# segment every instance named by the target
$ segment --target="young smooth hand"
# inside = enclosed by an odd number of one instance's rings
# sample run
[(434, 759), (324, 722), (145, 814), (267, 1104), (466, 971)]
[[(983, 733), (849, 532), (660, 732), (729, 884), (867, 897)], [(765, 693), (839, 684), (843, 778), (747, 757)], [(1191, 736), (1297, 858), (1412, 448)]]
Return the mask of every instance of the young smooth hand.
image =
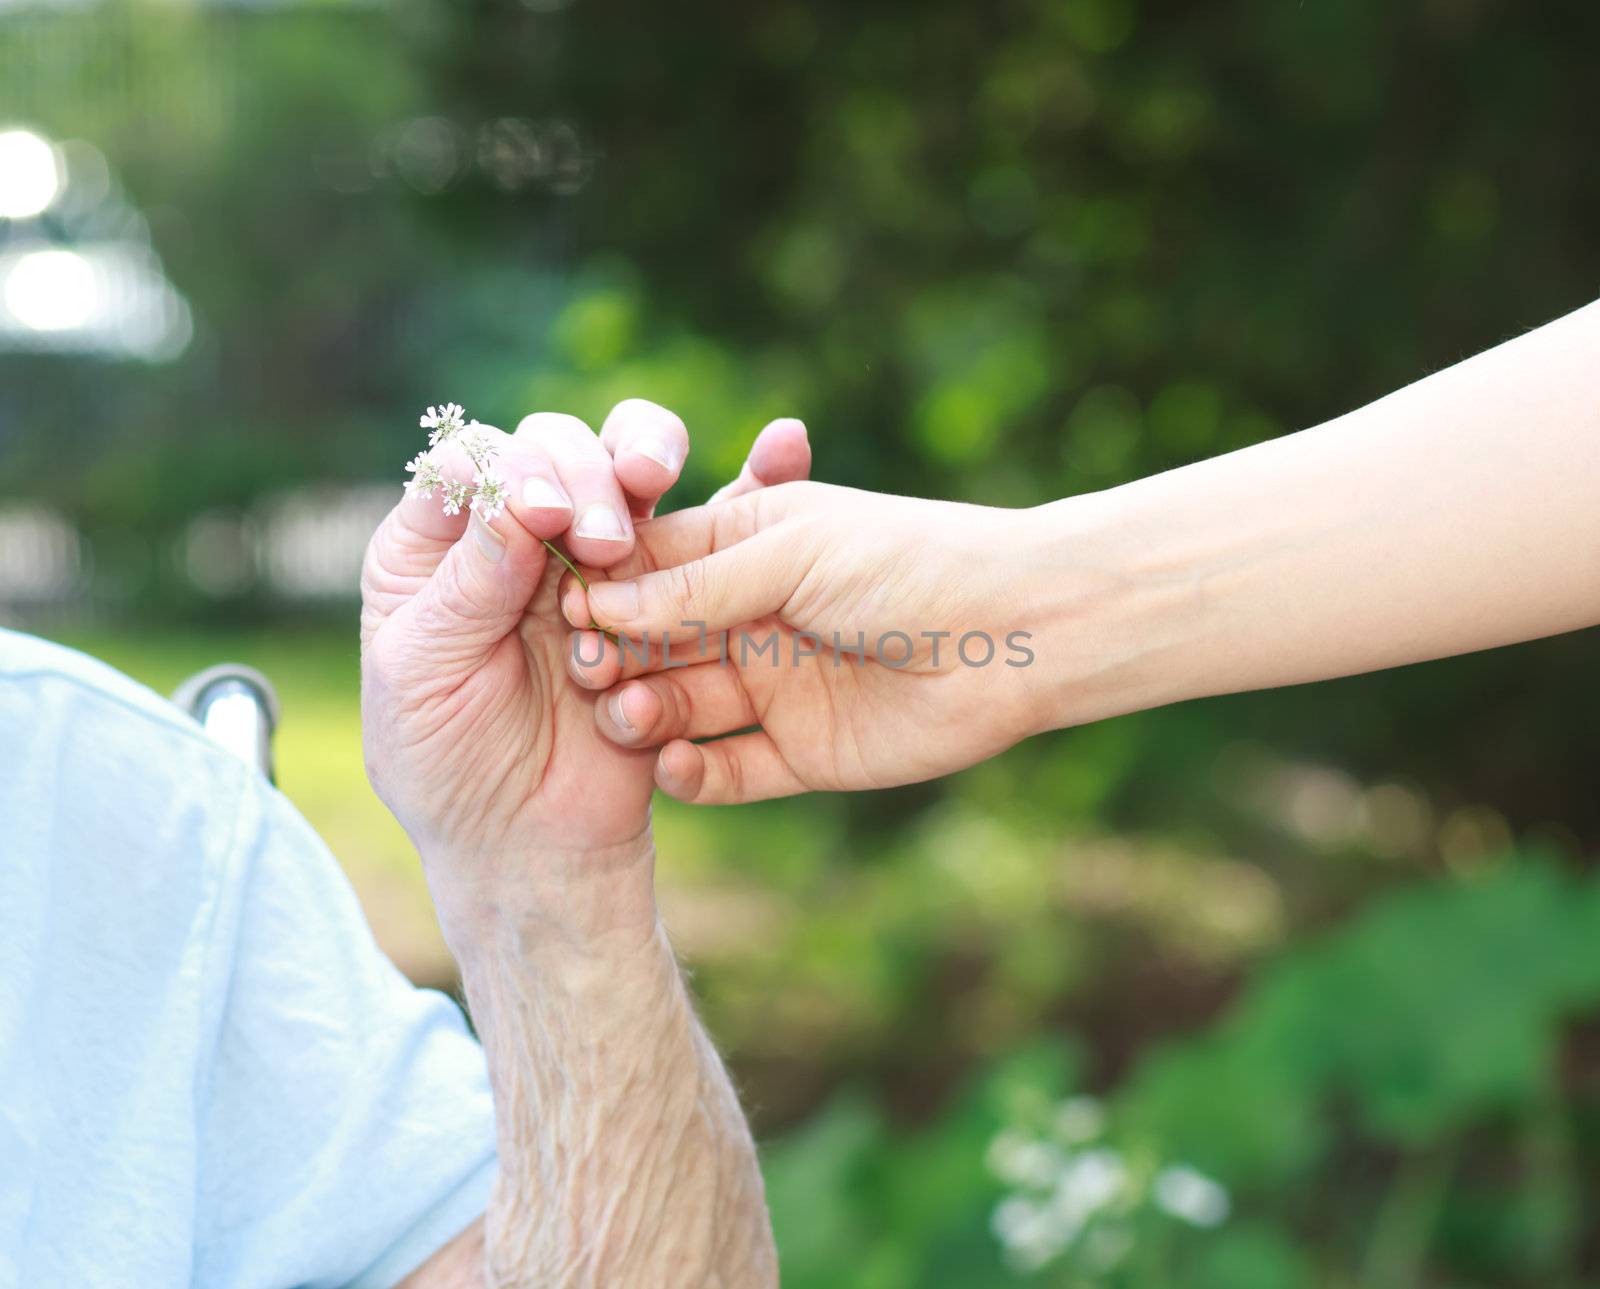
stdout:
[[(1038, 632), (1049, 611), (1051, 534), (1033, 521), (1034, 513), (880, 495), (801, 482), (711, 504), (640, 525), (635, 554), (609, 568), (586, 595), (574, 578), (563, 589), (563, 610), (574, 626), (594, 621), (640, 643), (624, 648), (592, 632), (579, 639), (568, 662), (579, 685), (608, 692), (594, 714), (607, 739), (626, 749), (664, 745), (655, 779), (671, 795), (703, 804), (746, 801), (819, 789), (864, 789), (918, 781), (974, 764), (1043, 727), (1040, 691), (1051, 671), (1039, 654)], [(760, 729), (698, 743), (752, 726)]]
[[(1588, 627), (1600, 620), (1600, 527), (1593, 521), (1600, 455), (1600, 303), (1594, 303), (1322, 425), (1111, 489), (1013, 512), (802, 485), (743, 498), (642, 526), (640, 551), (612, 567), (589, 599), (570, 591), (562, 606), (574, 623), (594, 618), (631, 636), (692, 638), (684, 622), (785, 633), (781, 658), (747, 662), (734, 641), (732, 666), (623, 667), (615, 649), (577, 672), (582, 683), (613, 690), (595, 712), (607, 736), (625, 748), (664, 742), (656, 779), (670, 793), (699, 802), (739, 801), (815, 788), (859, 788), (906, 782), (970, 765), (1033, 732), (1199, 697), (1350, 675)], [(917, 649), (896, 668), (832, 657), (794, 659), (791, 636), (906, 632)], [(938, 663), (923, 632), (950, 632), (945, 645), (976, 629), (1002, 642), (1014, 629), (1033, 632), (1031, 665), (970, 667), (948, 650)], [(686, 741), (757, 724), (762, 731), (699, 746)]]

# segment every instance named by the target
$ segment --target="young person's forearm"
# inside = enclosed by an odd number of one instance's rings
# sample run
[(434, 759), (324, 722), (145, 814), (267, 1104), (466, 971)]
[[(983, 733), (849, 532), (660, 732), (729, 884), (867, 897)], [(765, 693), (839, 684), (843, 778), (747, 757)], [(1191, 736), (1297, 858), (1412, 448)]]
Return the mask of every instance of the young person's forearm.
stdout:
[(1095, 495), (1071, 499), (1037, 512), (1055, 535), (1054, 560), (1072, 586), (1057, 598), (1048, 641), (1065, 660), (1058, 725), (1197, 696), (1290, 684), (1379, 669), (1548, 635), (1600, 623), (1600, 305), (1592, 305), (1324, 425)]
[(563, 926), (550, 922), (547, 903), (531, 916), (508, 904), (450, 917), (449, 937), (461, 964), (469, 1007), (487, 1053), (495, 1098), (500, 1172), (483, 1231), (489, 1285), (565, 1289), (583, 1286), (650, 1285), (664, 1289), (777, 1285), (776, 1261), (755, 1152), (739, 1103), (714, 1048), (696, 1018), (682, 976), (660, 924), (613, 926), (616, 906), (641, 903), (635, 873), (605, 873), (562, 894)]

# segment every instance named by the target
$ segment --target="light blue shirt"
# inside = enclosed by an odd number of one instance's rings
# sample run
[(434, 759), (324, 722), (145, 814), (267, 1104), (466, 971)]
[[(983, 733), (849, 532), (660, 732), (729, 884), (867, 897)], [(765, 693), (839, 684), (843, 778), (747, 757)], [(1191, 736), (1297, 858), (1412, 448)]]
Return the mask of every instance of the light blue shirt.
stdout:
[(483, 1056), (451, 1000), (409, 984), (376, 947), (347, 880), (308, 824), (262, 777), (212, 744), (180, 711), (99, 663), (32, 638), (0, 630), (0, 1288), (387, 1286), (396, 1283), (484, 1210), (493, 1171), (492, 1110)]

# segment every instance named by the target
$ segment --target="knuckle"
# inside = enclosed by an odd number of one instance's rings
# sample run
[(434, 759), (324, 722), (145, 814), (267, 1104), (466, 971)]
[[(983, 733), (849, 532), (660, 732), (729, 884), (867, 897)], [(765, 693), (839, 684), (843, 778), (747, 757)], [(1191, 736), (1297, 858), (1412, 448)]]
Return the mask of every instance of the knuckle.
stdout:
[(529, 414), (520, 419), (514, 437), (525, 439), (533, 438), (569, 440), (579, 434), (592, 438), (593, 434), (589, 426), (579, 418), (565, 413), (542, 411)]
[(631, 738), (642, 743), (660, 743), (669, 740), (674, 720), (674, 698), (671, 685), (658, 676), (639, 676), (634, 678), (631, 688), (649, 693), (652, 700), (648, 719), (637, 723), (630, 733)]
[(618, 403), (608, 415), (602, 429), (601, 439), (612, 453), (631, 449), (641, 441), (665, 439), (675, 441), (681, 453), (687, 449), (688, 431), (682, 419), (670, 409), (645, 399), (631, 398)]
[(703, 563), (698, 560), (670, 568), (664, 573), (667, 602), (671, 607), (682, 610), (698, 605), (701, 601), (705, 592), (706, 576)]
[(807, 479), (788, 481), (772, 485), (767, 491), (771, 494), (773, 499), (788, 507), (809, 509), (819, 504), (829, 489), (829, 485)]
[(800, 480), (771, 484), (749, 493), (744, 522), (752, 531), (768, 528), (785, 521), (795, 521), (801, 516), (810, 514), (820, 509), (826, 486), (807, 480)]
[(583, 566), (585, 574), (591, 580), (609, 580), (613, 581), (630, 580), (658, 571), (652, 559), (644, 548), (642, 543), (638, 543), (622, 560), (603, 570), (593, 569)]
[(660, 408), (656, 414), (657, 427), (664, 431), (670, 436), (686, 441), (688, 437), (687, 427), (681, 417), (670, 409)]
[(611, 415), (623, 418), (652, 417), (666, 410), (650, 400), (637, 397), (629, 397), (619, 401), (612, 410)]
[(689, 697), (680, 682), (672, 678), (662, 677), (656, 688), (662, 704), (662, 712), (658, 725), (660, 734), (680, 735), (689, 727), (691, 703)]
[(741, 759), (724, 751), (719, 760), (721, 771), (719, 787), (724, 795), (733, 800), (740, 800), (744, 794), (744, 768)]
[(503, 612), (497, 588), (493, 588), (487, 596), (482, 589), (472, 585), (457, 561), (447, 561), (435, 574), (433, 595), (419, 597), (416, 610), (417, 623), (427, 630), (443, 638), (497, 617)]
[(413, 609), (414, 623), (418, 631), (425, 636), (442, 637), (455, 626), (457, 614), (452, 606), (460, 599), (453, 585), (440, 584), (433, 595), (418, 598)]
[(605, 495), (616, 487), (616, 479), (610, 456), (600, 447), (601, 457), (596, 457), (584, 448), (569, 454), (563, 463), (564, 469), (563, 477), (576, 489)]
[(820, 512), (810, 511), (802, 514), (789, 516), (784, 530), (788, 537), (784, 547), (787, 558), (787, 565), (791, 572), (802, 572), (816, 564), (820, 552), (824, 551), (838, 538), (838, 529), (828, 516)]
[(641, 398), (628, 398), (618, 404), (613, 413), (637, 422), (686, 434), (684, 422), (678, 414), (663, 405)]

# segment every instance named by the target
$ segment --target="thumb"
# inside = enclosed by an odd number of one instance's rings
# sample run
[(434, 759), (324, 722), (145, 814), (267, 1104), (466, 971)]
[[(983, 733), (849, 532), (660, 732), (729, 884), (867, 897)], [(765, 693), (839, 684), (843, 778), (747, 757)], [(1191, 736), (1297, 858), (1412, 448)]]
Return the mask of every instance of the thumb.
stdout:
[(808, 479), (810, 473), (812, 456), (805, 425), (797, 418), (781, 418), (767, 424), (759, 433), (737, 478), (714, 493), (709, 499), (710, 504), (746, 495), (762, 488), (785, 482)]
[(808, 527), (790, 521), (767, 528), (736, 544), (694, 560), (626, 581), (590, 583), (587, 602), (597, 625), (634, 637), (686, 641), (728, 629), (783, 610), (815, 562), (815, 546)]
[(464, 532), (450, 548), (421, 589), (394, 616), (407, 653), (439, 679), (457, 678), (477, 667), (508, 634), (519, 626), (546, 567), (546, 553), (541, 543), (517, 523), (502, 515), (499, 528), (474, 513)]

